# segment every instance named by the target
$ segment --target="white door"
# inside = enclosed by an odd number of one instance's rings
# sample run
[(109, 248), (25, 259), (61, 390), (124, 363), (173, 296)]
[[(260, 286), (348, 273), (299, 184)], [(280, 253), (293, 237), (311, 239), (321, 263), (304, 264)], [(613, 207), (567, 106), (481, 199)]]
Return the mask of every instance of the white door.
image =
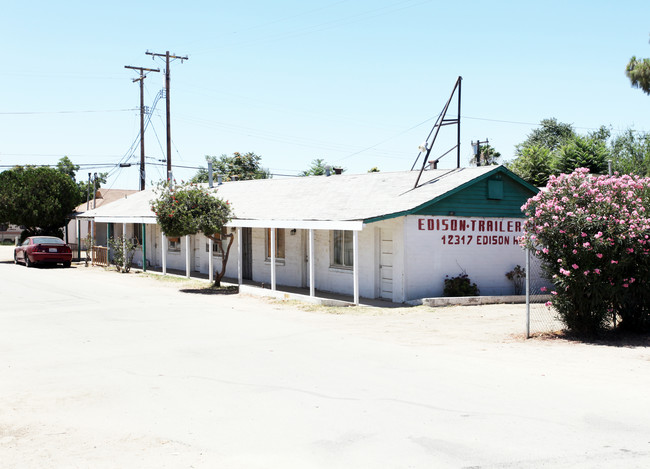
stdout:
[(380, 229), (380, 253), (379, 257), (380, 271), (380, 298), (393, 300), (393, 244), (392, 231), (387, 229)]

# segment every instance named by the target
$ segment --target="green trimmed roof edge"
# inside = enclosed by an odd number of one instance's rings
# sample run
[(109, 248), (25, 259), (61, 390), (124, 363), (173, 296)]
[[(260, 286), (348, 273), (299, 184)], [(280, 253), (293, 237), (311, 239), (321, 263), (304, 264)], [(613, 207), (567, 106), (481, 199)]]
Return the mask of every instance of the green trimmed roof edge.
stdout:
[(526, 181), (504, 166), (498, 165), (495, 169), (473, 179), (427, 202), (408, 210), (402, 211), (362, 220), (364, 223), (368, 224), (412, 214), (449, 197), (495, 174), (500, 173), (505, 174), (532, 192), (533, 196), (538, 193), (539, 189)]

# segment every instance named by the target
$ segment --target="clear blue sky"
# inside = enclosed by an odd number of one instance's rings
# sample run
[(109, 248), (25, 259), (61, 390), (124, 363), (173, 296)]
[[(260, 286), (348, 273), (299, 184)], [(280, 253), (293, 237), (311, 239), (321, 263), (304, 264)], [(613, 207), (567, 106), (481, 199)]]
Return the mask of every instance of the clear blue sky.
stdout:
[[(139, 91), (134, 72), (124, 65), (165, 68), (163, 63), (144, 54), (148, 51), (190, 56), (187, 62), (174, 61), (171, 67), (173, 165), (204, 166), (204, 156), (254, 151), (274, 174), (294, 174), (309, 167), (311, 161), (318, 157), (356, 174), (377, 166), (383, 171), (410, 170), (421, 144), (450, 94), (457, 77), (462, 75), (462, 164), (467, 166), (471, 153), (470, 140), (487, 139), (509, 161), (515, 148), (542, 118), (555, 117), (584, 133), (607, 124), (615, 133), (629, 127), (650, 132), (650, 97), (631, 87), (623, 71), (631, 56), (650, 57), (650, 3), (643, 1), (450, 2), (417, 0), (252, 1), (244, 2), (113, 1), (109, 2), (63, 1), (6, 2), (3, 7), (0, 125), (0, 165), (56, 163), (64, 154), (83, 166), (78, 176), (83, 179), (89, 171), (111, 171), (109, 187), (138, 189), (138, 167), (117, 170), (111, 167), (133, 154), (130, 162), (139, 162), (139, 147), (129, 150), (139, 131)], [(156, 109), (146, 136), (148, 163), (165, 157), (165, 112), (163, 100)], [(145, 104), (149, 106), (163, 85), (162, 72), (145, 79)], [(446, 128), (432, 156), (438, 156), (452, 145), (454, 130)], [(148, 166), (147, 185), (163, 177), (164, 166)], [(174, 176), (187, 180), (196, 170), (175, 168)], [(440, 167), (454, 167), (455, 156), (443, 157)]]

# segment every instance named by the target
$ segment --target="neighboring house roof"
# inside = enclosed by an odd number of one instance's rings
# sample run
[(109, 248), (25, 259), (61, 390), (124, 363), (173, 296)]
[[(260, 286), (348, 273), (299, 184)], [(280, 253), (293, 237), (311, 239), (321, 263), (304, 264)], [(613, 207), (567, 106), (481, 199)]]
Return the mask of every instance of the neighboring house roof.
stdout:
[(87, 211), (87, 206), (91, 211), (94, 207), (96, 209), (124, 198), (124, 197), (138, 192), (137, 190), (109, 189), (99, 188), (96, 193), (95, 200), (91, 200), (88, 202), (84, 202), (76, 207), (72, 215), (74, 217)]
[[(443, 204), (446, 215), (451, 209), (457, 216), (521, 216), (519, 208), (527, 198), (535, 194), (537, 189), (519, 178), (503, 166), (485, 166), (468, 168), (430, 170), (423, 173), (419, 186), (413, 188), (419, 172), (415, 171), (301, 177), (282, 179), (267, 179), (227, 182), (215, 187), (216, 195), (232, 204), (234, 215), (231, 226), (294, 228), (360, 229), (364, 223), (411, 214), (435, 214), (435, 204)], [(155, 217), (148, 203), (156, 196), (150, 189), (136, 193), (102, 208), (87, 212), (81, 217), (93, 217), (99, 222), (155, 223)], [(503, 205), (504, 210), (492, 213), (479, 203), (482, 196), (463, 209), (463, 197), (472, 195), (480, 185), (492, 179), (507, 180), (507, 187), (516, 194), (506, 199), (490, 201), (488, 209)]]

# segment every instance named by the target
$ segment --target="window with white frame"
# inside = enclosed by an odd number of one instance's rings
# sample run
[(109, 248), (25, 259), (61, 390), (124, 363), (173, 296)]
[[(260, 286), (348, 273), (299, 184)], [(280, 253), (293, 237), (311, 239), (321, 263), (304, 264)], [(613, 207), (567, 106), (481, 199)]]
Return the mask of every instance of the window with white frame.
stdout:
[[(285, 259), (285, 229), (275, 229), (275, 259)], [(271, 228), (266, 228), (265, 241), (265, 255), (267, 260), (271, 260)]]
[(180, 252), (181, 250), (181, 241), (180, 237), (168, 237), (168, 251), (171, 252)]
[(332, 248), (331, 250), (332, 256), (331, 263), (333, 267), (349, 268), (353, 268), (353, 235), (352, 231), (336, 230), (331, 231)]

